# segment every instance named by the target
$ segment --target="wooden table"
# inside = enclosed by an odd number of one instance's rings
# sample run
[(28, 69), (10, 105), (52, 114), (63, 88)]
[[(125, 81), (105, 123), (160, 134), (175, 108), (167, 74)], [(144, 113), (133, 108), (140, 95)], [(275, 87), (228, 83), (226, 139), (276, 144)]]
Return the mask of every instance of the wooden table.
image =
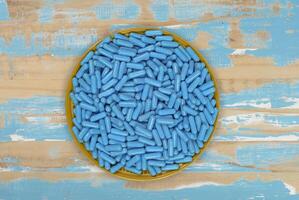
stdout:
[[(299, 14), (299, 2), (295, 0), (270, 1), (266, 0), (244, 0), (164, 1), (160, 0), (148, 1), (138, 0), (76, 1), (0, 0), (0, 199), (144, 199), (282, 199), (299, 199)], [(139, 26), (149, 26), (160, 27), (178, 34), (192, 43), (201, 51), (213, 68), (221, 95), (221, 110), (218, 128), (208, 149), (198, 161), (182, 173), (160, 181), (146, 182), (132, 182), (119, 180), (108, 175), (92, 164), (83, 156), (75, 145), (67, 129), (64, 107), (64, 98), (67, 81), (73, 68), (81, 55), (91, 44), (108, 33), (118, 29)]]

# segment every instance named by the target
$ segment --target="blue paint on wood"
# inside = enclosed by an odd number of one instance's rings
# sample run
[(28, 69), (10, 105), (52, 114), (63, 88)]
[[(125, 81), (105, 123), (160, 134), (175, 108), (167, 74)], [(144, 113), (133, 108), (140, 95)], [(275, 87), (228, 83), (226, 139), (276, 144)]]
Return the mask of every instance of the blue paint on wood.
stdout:
[[(63, 99), (56, 97), (33, 97), (35, 98), (23, 99), (13, 99), (5, 103), (0, 104), (0, 112), (3, 117), (4, 115), (4, 128), (0, 130), (0, 142), (11, 141), (11, 135), (17, 135), (22, 137), (25, 139), (43, 140), (47, 139), (64, 140), (71, 140), (71, 136), (68, 131), (66, 123), (61, 123), (49, 122), (49, 120), (45, 114), (53, 114), (57, 113), (64, 116), (64, 103)], [(41, 117), (36, 117), (32, 120), (28, 122), (24, 122), (22, 118), (27, 115), (36, 115)]]
[(151, 8), (154, 18), (159, 21), (164, 22), (169, 20), (169, 2), (167, 1), (154, 0), (152, 3)]
[(271, 172), (270, 170), (264, 169), (254, 168), (251, 166), (239, 166), (235, 163), (225, 163), (209, 162), (205, 163), (201, 160), (199, 165), (193, 164), (188, 167), (183, 171), (187, 173), (190, 172), (195, 173), (214, 172), (231, 172), (235, 173), (250, 172), (260, 172), (258, 173), (265, 172)]
[(281, 144), (283, 143), (275, 144), (268, 144), (264, 143), (264, 144), (251, 145), (247, 147), (246, 146), (241, 148), (237, 149), (236, 154), (237, 160), (240, 165), (260, 167), (266, 168), (271, 166), (272, 165), (278, 165), (284, 163), (286, 163), (292, 161), (298, 157), (299, 153), (299, 146), (297, 143), (291, 144), (293, 143), (287, 143)]
[[(17, 35), (13, 37), (10, 41), (6, 42), (4, 38), (0, 37), (0, 54), (3, 54), (13, 56), (29, 56), (50, 54), (50, 55), (63, 57), (68, 56), (78, 56), (84, 53), (88, 47), (97, 41), (97, 35), (92, 33), (87, 35), (79, 34), (74, 30), (69, 30), (67, 31), (63, 30), (59, 30), (49, 37), (48, 33), (39, 32), (41, 33), (31, 33), (30, 41), (26, 40), (24, 35)], [(44, 44), (44, 41), (49, 41), (49, 44)]]
[(0, 158), (0, 163), (11, 163), (9, 164), (14, 163), (18, 163), (18, 159), (14, 158), (16, 157), (11, 157), (7, 156), (9, 157), (4, 157)]
[[(258, 130), (254, 128), (242, 128), (241, 126), (243, 125), (250, 124), (253, 120), (256, 122), (262, 122), (266, 124), (274, 126), (278, 126), (282, 128), (287, 127), (297, 126), (299, 123), (299, 113), (288, 114), (278, 113), (279, 114), (272, 113), (268, 113), (258, 112), (258, 111), (254, 113), (241, 114), (233, 116), (233, 120), (231, 116), (227, 117), (223, 117), (221, 120), (222, 126), (224, 128), (228, 128), (231, 124), (240, 126), (240, 128), (238, 131), (245, 133), (248, 132), (259, 132), (261, 136), (263, 133)], [(234, 130), (229, 130), (230, 134), (234, 134), (238, 133), (234, 127)], [(290, 134), (293, 132), (287, 132)]]
[(208, 147), (207, 150), (204, 151), (202, 155), (199, 159), (201, 161), (192, 164), (183, 172), (195, 172), (199, 173), (204, 172), (252, 172), (269, 172), (269, 170), (265, 169), (261, 169), (255, 168), (245, 165), (240, 165), (236, 160), (235, 162), (235, 158), (225, 155), (221, 152), (216, 151), (218, 152), (213, 151), (213, 149)]
[(60, 113), (64, 114), (64, 101), (63, 99), (58, 97), (42, 96), (36, 96), (36, 97), (21, 99), (11, 99), (8, 101), (0, 104), (0, 113), (23, 114), (39, 114)]
[(139, 6), (137, 5), (132, 1), (131, 0), (123, 2), (124, 3), (113, 3), (113, 2), (109, 0), (105, 0), (97, 6), (94, 9), (97, 19), (101, 20), (118, 19), (135, 19), (138, 17), (139, 13)]
[(7, 2), (6, 0), (0, 0), (0, 21), (8, 20), (10, 19), (8, 7)]
[(265, 116), (265, 122), (269, 122), (269, 123), (278, 125), (282, 127), (290, 127), (296, 125), (296, 127), (299, 123), (299, 113), (297, 114), (292, 114), (288, 116), (283, 116), (279, 115), (275, 116)]
[(74, 200), (78, 199), (106, 199), (104, 200), (117, 199), (127, 200), (137, 199), (150, 200), (154, 199), (159, 200), (177, 199), (178, 200), (183, 199), (198, 200), (199, 197), (203, 197), (206, 199), (220, 199), (224, 200), (239, 199), (248, 199), (252, 198), (271, 199), (287, 200), (298, 199), (299, 195), (290, 195), (290, 191), (285, 186), (283, 182), (279, 181), (264, 182), (259, 180), (249, 181), (240, 180), (230, 185), (216, 185), (210, 184), (199, 187), (195, 185), (179, 189), (166, 189), (158, 191), (154, 191), (146, 190), (125, 188), (125, 182), (121, 181), (116, 182), (101, 180), (101, 184), (96, 185), (86, 180), (74, 181), (45, 182), (45, 181), (33, 179), (23, 180), (13, 181), (8, 183), (4, 182), (0, 182), (0, 198), (5, 200), (26, 199), (34, 200), (45, 199), (70, 199)]
[(53, 7), (47, 6), (48, 7), (44, 7), (39, 10), (39, 19), (40, 23), (47, 23), (52, 22), (54, 13), (54, 9)]
[(1, 142), (4, 142), (14, 140), (14, 135), (16, 135), (24, 139), (19, 139), (21, 140), (38, 140), (36, 141), (43, 140), (72, 140), (72, 139), (68, 131), (67, 126), (66, 124), (52, 124), (48, 122), (43, 123), (43, 122), (34, 123), (26, 122), (25, 123), (21, 121), (20, 116), (6, 115), (5, 113), (4, 117), (5, 121), (4, 122), (4, 126), (5, 128), (1, 130), (0, 139)]
[[(241, 32), (245, 34), (245, 37), (244, 37), (247, 47), (253, 47), (260, 44), (260, 42), (265, 43), (266, 46), (261, 48), (254, 51), (250, 51), (249, 53), (256, 56), (261, 57), (272, 57), (278, 66), (284, 66), (294, 62), (299, 59), (299, 46), (293, 44), (298, 44), (299, 38), (299, 22), (298, 24), (299, 16), (299, 2), (296, 0), (283, 0), (278, 2), (281, 6), (279, 11), (279, 15), (275, 15), (270, 17), (258, 17), (242, 19), (240, 25)], [(269, 38), (265, 41), (255, 41), (251, 40), (257, 38), (251, 36), (258, 31), (266, 31), (267, 34), (269, 34)], [(271, 5), (273, 1), (264, 2), (266, 9), (263, 10), (265, 16), (267, 12), (271, 12)], [(288, 7), (289, 2), (294, 6)]]
[(267, 104), (264, 108), (287, 108), (292, 106), (296, 104), (296, 101), (299, 97), (299, 82), (292, 83), (288, 83), (272, 82), (274, 83), (265, 84), (264, 86), (254, 89), (249, 89), (236, 93), (231, 93), (221, 94), (220, 103), (222, 107), (231, 108), (259, 108), (263, 107), (263, 104)]
[(236, 157), (230, 157), (224, 154), (220, 151), (214, 152), (213, 149), (209, 149), (209, 148), (205, 151), (200, 159), (200, 162), (193, 164), (185, 170), (188, 172), (211, 172), (216, 171), (229, 172), (227, 171), (236, 172), (270, 172), (271, 165), (278, 165), (283, 163), (287, 163), (294, 160), (298, 157), (299, 153), (299, 147), (297, 143), (275, 142), (263, 142), (259, 143), (240, 145), (236, 150)]
[(216, 17), (225, 16), (230, 15), (228, 14), (234, 13), (235, 6), (232, 6), (219, 3), (220, 4), (214, 3), (216, 4), (210, 4), (210, 2), (195, 2), (191, 0), (177, 1), (175, 3), (171, 3), (171, 4), (167, 1), (162, 1), (156, 0), (152, 2), (151, 9), (154, 16), (155, 20), (162, 21), (166, 21), (170, 19), (168, 18), (173, 18), (178, 21), (186, 21), (197, 20), (206, 15), (207, 14), (211, 14)]
[[(285, 133), (281, 133), (281, 134), (273, 132), (273, 130), (267, 131), (269, 130), (264, 130), (260, 129), (257, 131), (245, 131), (238, 129), (233, 129), (228, 127), (224, 127), (226, 131), (225, 133), (220, 132), (222, 131), (216, 132), (216, 134), (213, 138), (214, 141), (227, 142), (235, 142), (246, 141), (267, 142), (275, 141), (278, 142), (292, 141), (294, 142), (298, 141), (299, 137), (299, 132), (293, 131), (287, 131), (286, 129)], [(272, 128), (275, 129), (275, 126)]]

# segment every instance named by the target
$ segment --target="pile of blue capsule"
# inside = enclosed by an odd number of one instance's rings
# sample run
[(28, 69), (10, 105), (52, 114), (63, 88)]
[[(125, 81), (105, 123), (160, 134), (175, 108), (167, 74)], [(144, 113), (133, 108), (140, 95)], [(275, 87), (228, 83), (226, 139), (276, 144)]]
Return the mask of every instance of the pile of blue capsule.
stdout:
[(172, 36), (163, 34), (161, 30), (149, 30), (141, 34), (132, 32), (128, 36), (117, 33), (113, 38), (108, 37), (96, 46), (96, 50), (89, 52), (81, 62), (81, 66), (72, 80), (73, 90), (70, 94), (74, 106), (73, 110), (74, 116), (72, 129), (79, 142), (84, 144), (86, 149), (91, 152), (93, 158), (98, 160), (100, 166), (114, 173), (124, 168), (126, 170), (135, 174), (149, 173), (152, 177), (167, 171), (179, 169), (181, 164), (191, 162), (194, 155), (200, 152), (212, 133), (218, 112), (214, 95), (215, 91), (214, 83), (205, 65), (191, 47), (184, 47), (175, 41)]

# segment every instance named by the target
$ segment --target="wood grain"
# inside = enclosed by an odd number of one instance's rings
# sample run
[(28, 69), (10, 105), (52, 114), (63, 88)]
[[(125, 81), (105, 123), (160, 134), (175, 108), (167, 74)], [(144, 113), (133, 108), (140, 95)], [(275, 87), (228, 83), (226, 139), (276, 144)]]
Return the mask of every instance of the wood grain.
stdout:
[[(152, 0), (75, 1), (63, 0), (59, 2), (27, 0), (0, 0), (0, 199), (87, 199), (109, 199), (197, 199), (201, 197), (205, 199), (299, 199), (299, 59), (299, 23), (299, 5), (297, 0), (281, 0), (277, 1), (189, 0), (164, 1)], [(190, 42), (201, 51), (213, 68), (220, 92), (221, 109), (218, 128), (211, 144), (199, 160), (182, 173), (165, 180), (143, 183), (127, 182), (113, 178), (90, 163), (75, 146), (67, 130), (64, 107), (64, 96), (68, 78), (79, 57), (93, 42), (111, 32), (122, 28), (140, 26), (151, 26), (163, 28), (176, 33)]]

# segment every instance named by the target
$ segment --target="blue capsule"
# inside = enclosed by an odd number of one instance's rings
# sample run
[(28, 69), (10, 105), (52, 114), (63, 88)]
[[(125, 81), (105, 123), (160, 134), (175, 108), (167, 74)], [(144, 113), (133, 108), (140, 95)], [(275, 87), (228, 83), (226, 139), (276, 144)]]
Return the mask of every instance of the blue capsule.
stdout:
[(182, 81), (181, 84), (181, 88), (183, 99), (187, 100), (188, 98), (188, 92), (187, 85), (185, 81)]
[(173, 53), (170, 49), (157, 46), (156, 45), (155, 50), (156, 52), (169, 56), (173, 54)]
[(141, 174), (141, 170), (136, 169), (138, 168), (130, 167), (125, 167), (126, 170), (133, 173), (137, 174)]
[(151, 60), (149, 60), (148, 59), (147, 64), (152, 70), (156, 72), (160, 70), (159, 69), (158, 65)]
[(145, 47), (138, 50), (138, 53), (141, 53), (153, 51), (155, 47), (154, 45), (149, 45)]
[(118, 50), (117, 46), (116, 48), (114, 44), (113, 46), (112, 43), (105, 43), (105, 45), (104, 43), (102, 47), (104, 47), (102, 48), (112, 53), (116, 53)]
[(200, 141), (204, 141), (205, 135), (208, 128), (206, 124), (203, 124), (201, 127), (198, 137), (198, 138)]
[(181, 73), (181, 80), (185, 80), (188, 70), (189, 66), (187, 63), (184, 63), (183, 66)]
[(188, 59), (184, 53), (178, 48), (176, 48), (175, 47), (174, 52), (178, 57), (179, 58), (184, 62), (187, 62), (188, 60)]
[(144, 158), (147, 160), (152, 159), (157, 159), (162, 157), (162, 154), (159, 152), (156, 152), (152, 153), (148, 153), (144, 154)]
[(174, 162), (179, 163), (187, 163), (192, 161), (192, 157), (188, 156), (187, 157), (180, 159), (179, 159)]
[(81, 87), (85, 89), (86, 91), (91, 92), (91, 88), (89, 84), (85, 82), (81, 77), (78, 81)]
[(109, 43), (111, 40), (110, 36), (108, 36), (104, 38), (96, 47), (96, 49), (100, 48), (101, 47), (105, 44)]
[(91, 122), (97, 121), (106, 117), (106, 113), (104, 112), (102, 112), (91, 116), (90, 119)]
[(129, 41), (135, 45), (143, 48), (147, 45), (139, 39), (141, 38), (137, 39), (136, 37), (129, 37)]
[(189, 116), (188, 119), (190, 126), (191, 131), (193, 134), (197, 134), (197, 130), (196, 126), (195, 119), (193, 116)]
[(105, 84), (103, 84), (101, 89), (104, 90), (106, 90), (114, 86), (118, 81), (117, 79), (112, 79)]
[(154, 146), (155, 144), (154, 140), (149, 139), (145, 137), (142, 137), (142, 136), (138, 138), (138, 141), (145, 144), (145, 145)]
[(145, 60), (145, 61), (149, 59), (149, 55), (151, 55), (147, 52), (144, 53), (136, 55), (137, 56), (133, 58), (133, 62), (138, 63), (144, 60)]
[(113, 134), (123, 136), (128, 136), (128, 132), (127, 131), (123, 131), (119, 129), (115, 128), (111, 128), (111, 132), (110, 130), (111, 134)]
[(170, 98), (166, 95), (158, 91), (154, 91), (154, 95), (159, 99), (163, 101), (168, 101), (169, 99)]
[(161, 124), (167, 125), (171, 125), (175, 124), (175, 120), (173, 118), (169, 117), (159, 117), (156, 119), (156, 123)]
[(215, 88), (213, 87), (210, 88), (205, 90), (201, 93), (205, 96), (207, 96), (214, 93), (215, 92)]
[(162, 170), (167, 171), (176, 170), (180, 167), (179, 166), (178, 164), (169, 164), (165, 165), (163, 168), (162, 166)]
[(131, 32), (129, 35), (136, 38), (140, 39), (143, 35), (144, 34), (134, 33), (136, 32)]
[(114, 39), (113, 42), (115, 44), (121, 46), (132, 48), (133, 46), (133, 45), (129, 40), (119, 39)]
[(115, 173), (121, 169), (124, 165), (123, 163), (119, 162), (119, 163), (110, 168), (110, 172), (114, 174)]
[(113, 56), (114, 59), (119, 61), (128, 62), (132, 59), (128, 56), (116, 54)]
[(114, 34), (114, 38), (118, 39), (127, 40), (129, 39), (124, 35), (119, 33), (115, 33), (117, 34)]
[(126, 139), (125, 136), (118, 135), (114, 134), (108, 134), (108, 138), (114, 140), (121, 142), (125, 142)]
[(176, 132), (181, 139), (185, 142), (187, 142), (189, 140), (185, 133), (178, 129), (178, 128), (174, 129), (176, 130)]
[(192, 60), (190, 60), (191, 58), (189, 54), (187, 52), (185, 48), (180, 45), (179, 47), (178, 47), (181, 52), (187, 57), (187, 61), (190, 61), (195, 62)]
[(87, 54), (81, 62), (81, 66), (82, 65), (85, 63), (86, 63), (93, 57), (94, 53), (95, 52), (91, 51), (87, 53)]
[(103, 75), (102, 80), (102, 84), (105, 84), (110, 81), (113, 77), (113, 71), (109, 71), (109, 72), (105, 74), (103, 72), (102, 75)]
[(161, 82), (157, 80), (149, 78), (145, 78), (144, 81), (144, 83), (151, 85), (155, 87), (161, 87)]
[(164, 115), (171, 115), (175, 114), (176, 110), (171, 108), (165, 108), (167, 109), (162, 109), (158, 111), (158, 114), (163, 116)]
[(99, 92), (98, 98), (106, 97), (112, 95), (115, 91), (115, 89), (113, 88), (111, 88), (107, 90), (100, 93)]
[(153, 38), (145, 36), (142, 36), (141, 39), (142, 42), (149, 44), (154, 44), (156, 42)]
[(161, 46), (164, 47), (178, 47), (179, 45), (177, 42), (171, 41), (162, 40), (161, 42)]
[(112, 111), (119, 119), (123, 120), (126, 118), (124, 116), (117, 106), (113, 105), (115, 106), (112, 106)]
[(88, 110), (92, 112), (96, 112), (97, 110), (97, 108), (96, 107), (92, 105), (87, 103), (82, 102), (79, 104), (81, 108)]
[(131, 159), (127, 161), (126, 166), (126, 167), (130, 167), (139, 161), (141, 157), (139, 156), (141, 155), (136, 155), (131, 158)]
[(145, 35), (148, 36), (159, 36), (163, 35), (163, 32), (159, 30), (147, 30), (146, 32), (145, 30)]
[(136, 55), (137, 51), (136, 49), (124, 47), (120, 47), (118, 50), (118, 53), (121, 55), (128, 56), (132, 57)]
[(104, 147), (106, 151), (111, 151), (109, 152), (114, 151), (121, 151), (122, 150), (122, 146), (119, 144), (111, 144), (113, 145), (108, 145)]
[(193, 50), (191, 47), (187, 47), (186, 50), (190, 57), (196, 62), (200, 61), (199, 60), (199, 57), (198, 56)]
[(184, 105), (182, 109), (182, 110), (191, 115), (195, 115), (193, 116), (197, 115), (197, 111), (186, 105)]
[(188, 83), (190, 83), (195, 79), (200, 76), (201, 72), (202, 71), (197, 70), (199, 71), (197, 71), (193, 73), (189, 76), (186, 78), (186, 83), (190, 84)]
[(96, 52), (100, 52), (98, 53), (100, 54), (107, 57), (111, 59), (113, 59), (113, 53), (112, 53), (109, 51), (102, 48), (100, 48), (96, 50), (98, 51)]
[(210, 126), (206, 133), (206, 134), (203, 141), (206, 142), (208, 141), (213, 131), (214, 127), (215, 126)]
[(99, 155), (99, 157), (100, 157), (104, 160), (110, 163), (111, 164), (115, 164), (115, 162), (116, 162), (114, 158), (113, 158), (107, 154), (103, 152), (102, 151)]
[(110, 63), (109, 59), (105, 58), (107, 57), (99, 56), (94, 57), (101, 63), (105, 66), (111, 69), (113, 68), (113, 66), (111, 62)]
[(152, 166), (163, 167), (165, 166), (165, 162), (160, 160), (148, 160), (148, 165)]
[(132, 119), (135, 120), (139, 117), (142, 107), (142, 104), (140, 103), (138, 103), (134, 110), (134, 112), (132, 114)]
[(155, 58), (162, 60), (166, 59), (166, 55), (161, 53), (155, 52), (150, 52), (149, 56), (150, 54), (150, 57)]
[(156, 36), (155, 39), (157, 41), (172, 41), (173, 39), (173, 37), (169, 35), (165, 35), (161, 36)]
[(140, 126), (136, 126), (135, 128), (136, 134), (150, 139), (152, 138), (152, 132), (147, 129)]
[[(137, 141), (133, 141), (135, 140), (131, 141), (128, 141), (127, 143), (127, 147), (130, 148), (138, 148), (143, 147), (146, 145), (144, 143)], [(136, 138), (138, 138), (137, 136)]]
[(129, 149), (127, 153), (128, 153), (128, 155), (132, 156), (133, 155), (137, 155), (144, 154), (145, 153), (145, 149), (143, 148), (132, 148), (134, 149)]

